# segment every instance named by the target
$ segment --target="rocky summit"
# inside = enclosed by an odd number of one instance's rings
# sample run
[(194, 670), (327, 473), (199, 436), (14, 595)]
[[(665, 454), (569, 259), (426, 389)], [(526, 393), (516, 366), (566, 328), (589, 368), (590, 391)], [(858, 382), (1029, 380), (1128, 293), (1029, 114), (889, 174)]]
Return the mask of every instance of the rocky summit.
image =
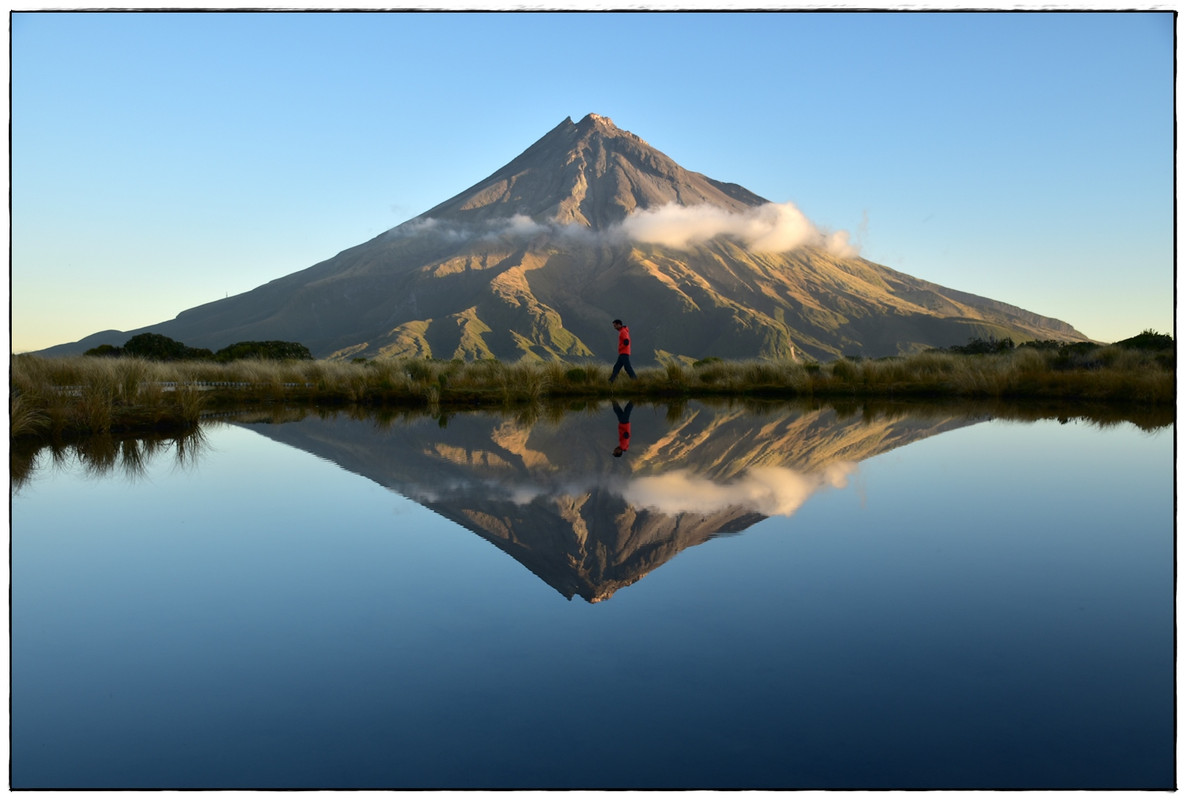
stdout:
[(183, 311), (175, 319), (129, 332), (107, 331), (44, 351), (48, 354), (78, 353), (101, 344), (119, 345), (137, 333), (156, 332), (193, 346), (218, 349), (239, 341), (295, 340), (320, 358), (393, 357), (614, 360), (617, 344), (609, 321), (622, 317), (633, 331), (635, 363), (643, 366), (667, 360), (785, 358), (828, 360), (842, 355), (887, 356), (965, 343), (971, 338), (1087, 340), (1069, 324), (1000, 302), (936, 285), (861, 258), (843, 235), (819, 230), (790, 203), (774, 203), (741, 187), (689, 171), (634, 134), (617, 128), (608, 117), (590, 114), (576, 123), (567, 118), (504, 167), (456, 196), (365, 243), (245, 293)]

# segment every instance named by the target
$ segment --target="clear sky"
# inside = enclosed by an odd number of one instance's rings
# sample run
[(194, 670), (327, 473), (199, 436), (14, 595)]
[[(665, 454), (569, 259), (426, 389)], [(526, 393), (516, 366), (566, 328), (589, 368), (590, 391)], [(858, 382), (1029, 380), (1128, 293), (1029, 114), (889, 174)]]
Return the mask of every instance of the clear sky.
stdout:
[(327, 259), (429, 209), (493, 173), (567, 117), (606, 116), (691, 170), (744, 187), (776, 203), (794, 202), (818, 227), (848, 230), (864, 257), (915, 276), (1064, 320), (1092, 338), (1110, 342), (1150, 329), (1173, 332), (1174, 21), (1171, 13), (917, 13), (879, 13), (211, 13), (15, 13), (11, 18), (11, 334), (14, 353), (64, 343), (106, 329), (128, 330), (170, 319), (184, 309), (241, 292)]

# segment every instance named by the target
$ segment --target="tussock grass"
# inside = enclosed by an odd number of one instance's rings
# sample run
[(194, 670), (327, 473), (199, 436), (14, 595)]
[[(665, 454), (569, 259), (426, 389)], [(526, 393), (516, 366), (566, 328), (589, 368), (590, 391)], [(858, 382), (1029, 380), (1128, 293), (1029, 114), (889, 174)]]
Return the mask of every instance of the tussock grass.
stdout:
[(104, 434), (116, 431), (190, 427), (198, 422), (204, 401), (198, 390), (183, 386), (168, 392), (166, 382), (176, 380), (176, 373), (162, 365), (135, 358), (111, 359), (82, 357), (49, 359), (26, 356), (13, 357), (10, 372), (10, 439), (31, 436), (55, 437), (78, 434)]
[(37, 436), (47, 431), (50, 426), (50, 419), (48, 415), (34, 405), (34, 401), (29, 397), (21, 395), (10, 395), (10, 438), (16, 438), (26, 436)]
[(690, 365), (675, 361), (637, 370), (637, 381), (623, 375), (611, 386), (610, 365), (602, 363), (523, 360), (517, 362), (408, 359), (360, 362), (242, 360), (228, 363), (202, 361), (154, 362), (133, 358), (14, 356), (10, 374), (10, 439), (194, 426), (206, 414), (254, 405), (308, 404), (319, 407), (346, 405), (401, 408), (531, 405), (554, 400), (586, 400), (608, 397), (667, 399), (684, 397), (867, 398), (1056, 399), (1173, 405), (1175, 399), (1174, 354), (1111, 346), (1065, 352), (1032, 348), (979, 355), (934, 351), (904, 358), (842, 359), (826, 364), (755, 360), (728, 362), (710, 358)]

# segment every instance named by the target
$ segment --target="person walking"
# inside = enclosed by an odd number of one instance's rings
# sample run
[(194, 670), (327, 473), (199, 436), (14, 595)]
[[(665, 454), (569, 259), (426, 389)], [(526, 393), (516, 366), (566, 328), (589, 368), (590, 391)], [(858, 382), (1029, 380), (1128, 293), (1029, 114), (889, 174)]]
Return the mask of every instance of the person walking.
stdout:
[(619, 319), (615, 319), (612, 324), (618, 332), (618, 357), (608, 381), (614, 382), (620, 370), (624, 368), (627, 374), (632, 380), (637, 377), (630, 362), (631, 345), (629, 328)]

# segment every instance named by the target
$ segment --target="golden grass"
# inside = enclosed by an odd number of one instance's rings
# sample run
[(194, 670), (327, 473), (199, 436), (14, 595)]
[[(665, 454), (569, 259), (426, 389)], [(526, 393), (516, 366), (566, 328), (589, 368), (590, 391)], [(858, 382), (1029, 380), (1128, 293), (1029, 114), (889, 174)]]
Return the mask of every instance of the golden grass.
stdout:
[(406, 359), (360, 362), (243, 360), (224, 364), (197, 361), (161, 363), (129, 358), (14, 356), (10, 366), (10, 438), (194, 426), (205, 412), (261, 404), (357, 405), (403, 407), (514, 406), (552, 400), (618, 397), (665, 399), (681, 397), (927, 398), (1054, 399), (1172, 405), (1176, 394), (1172, 357), (1110, 345), (1074, 357), (1024, 347), (1003, 354), (967, 355), (934, 351), (908, 357), (871, 360), (840, 360), (825, 364), (757, 360), (728, 362), (711, 359), (690, 366), (676, 361), (638, 370), (637, 381), (622, 375), (611, 387), (608, 363), (526, 360), (510, 363), (489, 359), (465, 362)]

